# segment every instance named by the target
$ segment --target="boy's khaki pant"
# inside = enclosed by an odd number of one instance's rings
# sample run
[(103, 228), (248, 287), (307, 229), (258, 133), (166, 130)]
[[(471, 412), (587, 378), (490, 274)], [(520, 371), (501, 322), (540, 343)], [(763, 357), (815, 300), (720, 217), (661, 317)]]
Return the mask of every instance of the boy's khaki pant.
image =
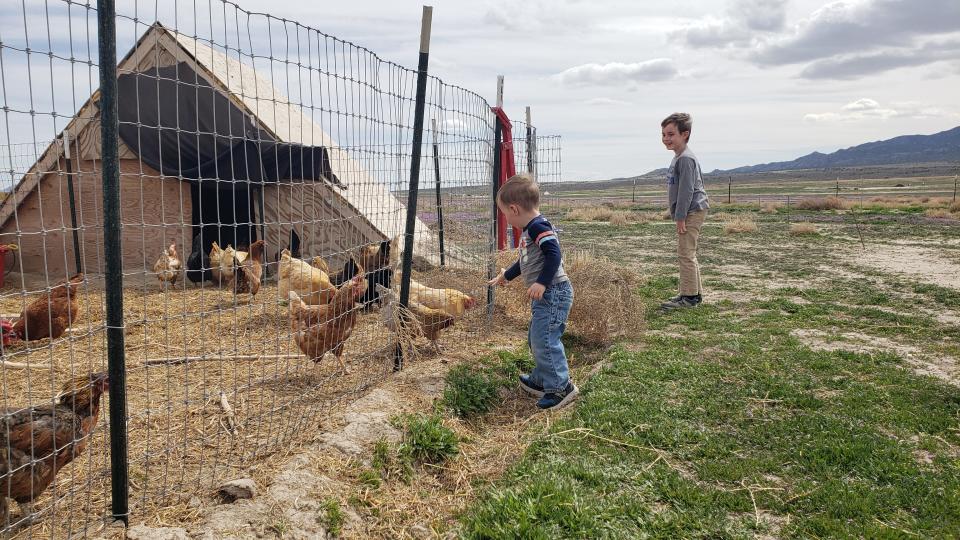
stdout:
[(707, 210), (691, 211), (685, 219), (686, 227), (686, 233), (678, 235), (678, 253), (680, 276), (679, 294), (685, 296), (693, 296), (701, 294), (702, 288), (699, 265), (697, 255), (698, 239), (707, 214)]

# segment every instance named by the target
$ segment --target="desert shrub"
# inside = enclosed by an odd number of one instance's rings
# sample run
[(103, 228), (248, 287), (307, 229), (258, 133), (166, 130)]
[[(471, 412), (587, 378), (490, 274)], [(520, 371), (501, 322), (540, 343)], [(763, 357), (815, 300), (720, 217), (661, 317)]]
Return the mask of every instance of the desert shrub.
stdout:
[(614, 214), (614, 210), (611, 208), (599, 206), (601, 207), (585, 207), (575, 208), (565, 215), (565, 219), (572, 221), (609, 221)]
[(817, 228), (814, 224), (807, 222), (792, 223), (789, 229), (789, 234), (794, 236), (817, 235), (819, 232)]
[(954, 217), (948, 209), (940, 208), (933, 208), (925, 211), (925, 216), (933, 218), (949, 218)]
[(725, 234), (733, 234), (756, 233), (758, 230), (756, 223), (751, 219), (747, 217), (738, 217), (725, 221), (723, 229)]
[(820, 197), (804, 199), (800, 200), (797, 204), (797, 208), (801, 210), (819, 211), (832, 210), (843, 210), (850, 207), (849, 203), (837, 197), (831, 196), (829, 197)]
[(609, 223), (614, 226), (621, 227), (629, 225), (631, 222), (630, 215), (628, 212), (620, 211), (616, 211), (610, 216)]
[(949, 207), (949, 210), (954, 213), (960, 213), (960, 200), (959, 200), (952, 202)]
[(759, 213), (768, 214), (772, 214), (777, 212), (781, 208), (783, 208), (784, 204), (777, 202), (768, 202), (763, 205)]

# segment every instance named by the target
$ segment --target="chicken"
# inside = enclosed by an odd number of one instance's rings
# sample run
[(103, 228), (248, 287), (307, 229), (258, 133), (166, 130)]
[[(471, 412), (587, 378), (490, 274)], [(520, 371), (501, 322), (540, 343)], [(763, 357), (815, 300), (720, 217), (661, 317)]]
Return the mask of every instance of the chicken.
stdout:
[(473, 308), (476, 304), (476, 299), (456, 289), (437, 289), (431, 288), (411, 279), (410, 284), (410, 302), (417, 302), (427, 307), (443, 311), (457, 318), (461, 317), (466, 310)]
[(220, 278), (222, 284), (232, 283), (234, 275), (236, 262), (236, 251), (229, 243), (226, 248), (222, 250), (219, 261), (215, 260), (211, 257), (211, 263), (216, 266), (218, 265), (218, 271)]
[(80, 312), (78, 289), (84, 279), (84, 274), (77, 274), (67, 280), (55, 286), (45, 295), (35, 300), (23, 310), (18, 319), (9, 329), (2, 327), (4, 341), (17, 340), (31, 341), (46, 338), (56, 339), (63, 335), (67, 328), (73, 324), (78, 319)]
[(172, 243), (167, 249), (165, 249), (156, 262), (153, 268), (162, 288), (166, 287), (166, 284), (175, 285), (180, 276), (182, 268), (182, 263), (178, 255), (175, 244)]
[(234, 294), (247, 293), (254, 297), (260, 288), (263, 271), (263, 262), (264, 240), (259, 240), (250, 245), (249, 250), (249, 256), (245, 258), (242, 262), (235, 262), (234, 280), (233, 284)]
[(279, 265), (279, 280), (278, 287), (280, 296), (285, 299), (289, 297), (288, 292), (296, 292), (303, 302), (309, 305), (327, 304), (337, 291), (336, 287), (332, 284), (327, 273), (311, 266), (305, 262), (291, 256), (289, 250), (284, 249), (281, 253)]
[(209, 255), (210, 265), (211, 266), (210, 271), (213, 277), (213, 282), (220, 285), (223, 281), (220, 271), (220, 262), (223, 255), (223, 251), (217, 242), (213, 241)]
[[(407, 309), (416, 319), (418, 323), (418, 328), (414, 328), (414, 332), (418, 335), (422, 335), (431, 341), (437, 354), (441, 353), (438, 341), (441, 330), (453, 326), (455, 320), (454, 316), (441, 310), (430, 308), (418, 302), (410, 301)], [(390, 330), (397, 331), (397, 315), (396, 311), (400, 296), (393, 290), (377, 284), (376, 288), (384, 306), (381, 312), (381, 316), (384, 323)]]
[(32, 503), (53, 481), (58, 472), (84, 451), (98, 420), (102, 394), (108, 390), (108, 376), (104, 373), (93, 373), (72, 379), (63, 386), (55, 405), (40, 405), (32, 407), (7, 407), (0, 416), (0, 524), (7, 523), (8, 497), (18, 502), (24, 516), (30, 516)]
[(328, 274), (330, 273), (329, 267), (325, 260), (320, 256), (315, 256), (311, 261), (310, 265), (315, 268), (320, 270)]
[(342, 358), (344, 344), (350, 336), (356, 323), (358, 310), (357, 301), (366, 288), (366, 283), (362, 272), (342, 285), (335, 293), (328, 304), (310, 306), (306, 305), (294, 290), (288, 292), (291, 328), (294, 332), (295, 339), (301, 351), (316, 363), (320, 361), (327, 352), (333, 352), (339, 363), (342, 371), (350, 372)]

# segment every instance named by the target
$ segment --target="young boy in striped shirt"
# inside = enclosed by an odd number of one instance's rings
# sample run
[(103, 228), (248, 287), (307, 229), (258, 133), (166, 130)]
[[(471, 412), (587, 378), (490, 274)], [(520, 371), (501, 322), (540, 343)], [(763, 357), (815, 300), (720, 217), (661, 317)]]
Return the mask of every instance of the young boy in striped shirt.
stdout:
[(573, 301), (573, 289), (563, 267), (561, 247), (555, 229), (539, 212), (539, 188), (529, 175), (515, 175), (503, 184), (498, 191), (497, 204), (510, 226), (523, 230), (520, 245), (520, 256), (517, 262), (490, 281), (490, 285), (501, 285), (522, 275), (527, 288), (527, 295), (531, 300), (532, 317), (527, 338), (536, 364), (531, 373), (519, 375), (520, 388), (529, 394), (540, 398), (536, 405), (542, 410), (552, 410), (564, 407), (576, 398), (578, 390), (569, 378), (569, 367), (561, 339)]

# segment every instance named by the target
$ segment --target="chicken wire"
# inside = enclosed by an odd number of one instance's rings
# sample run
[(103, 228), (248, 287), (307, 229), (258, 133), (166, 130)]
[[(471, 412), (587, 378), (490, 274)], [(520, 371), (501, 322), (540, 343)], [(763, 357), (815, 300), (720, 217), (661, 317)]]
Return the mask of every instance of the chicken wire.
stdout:
[[(299, 23), (245, 10), (225, 0), (118, 1), (117, 22), (118, 77), (133, 84), (135, 103), (120, 101), (120, 207), (121, 221), (130, 513), (134, 519), (211, 494), (220, 481), (255, 474), (265, 460), (316, 436), (332, 412), (393, 373), (396, 335), (384, 326), (383, 309), (374, 304), (362, 310), (338, 309), (330, 331), (338, 336), (350, 325), (353, 333), (342, 343), (349, 374), (341, 371), (330, 353), (317, 365), (302, 353), (291, 328), (289, 296), (280, 293), (285, 249), (308, 263), (317, 255), (328, 265), (331, 281), (352, 259), (384, 248), (403, 231), (408, 194), (417, 72), (381, 58), (367, 49)], [(57, 403), (58, 393), (69, 378), (106, 370), (103, 194), (101, 189), (100, 108), (96, 5), (72, 0), (23, 0), (0, 17), (0, 188), (5, 190), (0, 215), (0, 244), (18, 249), (15, 266), (0, 289), (0, 312), (12, 322), (38, 300), (50, 312), (53, 301), (44, 298), (77, 272), (77, 257), (84, 275), (77, 298), (80, 314), (60, 338), (3, 343), (0, 367), (8, 460), (14, 444), (10, 428), (13, 419), (42, 413)], [(495, 118), (483, 97), (433, 77), (428, 78), (412, 278), (432, 288), (455, 288), (483, 302), (493, 227), (490, 220)], [(81, 436), (87, 448), (56, 474), (31, 509), (14, 503), (13, 477), (50, 460), (76, 440), (44, 448), (36, 428), (27, 447), (28, 463), (3, 473), (10, 514), (0, 523), (0, 535), (30, 538), (87, 536), (100, 529), (110, 515), (110, 431), (106, 395), (94, 430)], [(158, 281), (153, 264), (171, 243), (190, 276), (204, 278), (217, 266), (214, 261), (204, 261), (212, 240), (242, 250), (264, 239), (263, 283), (256, 297), (204, 280), (195, 282), (182, 272), (174, 284)], [(486, 331), (483, 308), (467, 310), (440, 337), (440, 346), (474, 338)], [(212, 167), (184, 174), (184, 162), (200, 160), (206, 143), (226, 145)], [(255, 155), (243, 163), (260, 171), (223, 169), (242, 147)], [(155, 106), (158, 118), (175, 95), (173, 120), (163, 124), (148, 118)], [(216, 114), (237, 108), (243, 116), (228, 116), (226, 134), (220, 133)], [(330, 161), (318, 179), (305, 172), (323, 155)], [(213, 128), (202, 123), (211, 113), (191, 92), (212, 97)], [(254, 127), (239, 134), (231, 122), (243, 120)], [(386, 266), (400, 259), (395, 241)], [(50, 328), (56, 313), (37, 320)], [(191, 255), (200, 255), (200, 267), (189, 266)], [(78, 413), (61, 407), (52, 414)], [(274, 167), (278, 181), (266, 180)]]

